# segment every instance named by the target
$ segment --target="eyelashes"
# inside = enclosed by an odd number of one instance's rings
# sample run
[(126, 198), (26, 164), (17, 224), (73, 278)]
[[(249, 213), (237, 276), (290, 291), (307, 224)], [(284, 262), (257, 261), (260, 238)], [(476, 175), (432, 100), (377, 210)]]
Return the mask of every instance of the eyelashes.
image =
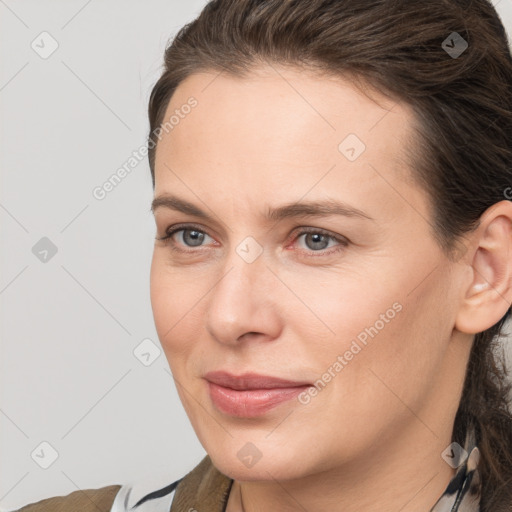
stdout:
[[(177, 253), (188, 254), (198, 254), (204, 251), (206, 246), (200, 244), (210, 235), (198, 226), (189, 224), (172, 226), (166, 230), (166, 234), (162, 237), (156, 237), (157, 240), (161, 241), (171, 249)], [(301, 254), (312, 257), (327, 256), (344, 250), (349, 245), (349, 241), (344, 237), (319, 228), (309, 227), (302, 227), (295, 230), (294, 235), (286, 245), (299, 239), (305, 235), (311, 235), (308, 241), (311, 240), (313, 245), (320, 244), (321, 247), (314, 248), (298, 249)], [(190, 232), (198, 234), (200, 238), (195, 238), (199, 243), (199, 245), (193, 246), (181, 245), (174, 240), (174, 236), (182, 231), (182, 241), (186, 232)], [(333, 240), (339, 244), (332, 247), (324, 247), (324, 242)]]

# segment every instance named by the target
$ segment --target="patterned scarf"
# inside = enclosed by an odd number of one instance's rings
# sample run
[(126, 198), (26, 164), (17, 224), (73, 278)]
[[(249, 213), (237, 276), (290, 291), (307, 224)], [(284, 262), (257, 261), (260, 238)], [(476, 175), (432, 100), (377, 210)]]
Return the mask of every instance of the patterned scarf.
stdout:
[(480, 453), (475, 441), (474, 430), (469, 430), (466, 439), (464, 451), (469, 454), (463, 463), (458, 468), (456, 473), (443, 493), (430, 512), (480, 512), (481, 488), (481, 478), (478, 470), (478, 466), (480, 459)]

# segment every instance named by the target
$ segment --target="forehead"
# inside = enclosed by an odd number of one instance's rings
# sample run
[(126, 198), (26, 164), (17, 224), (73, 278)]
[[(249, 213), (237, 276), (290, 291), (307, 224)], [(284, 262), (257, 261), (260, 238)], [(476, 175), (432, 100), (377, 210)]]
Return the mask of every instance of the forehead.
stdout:
[[(256, 160), (275, 158), (309, 161), (340, 156), (340, 144), (348, 138), (358, 144), (356, 153), (364, 148), (365, 156), (376, 155), (390, 157), (395, 165), (404, 164), (404, 149), (409, 145), (408, 136), (413, 115), (408, 105), (394, 101), (371, 88), (371, 99), (360, 90), (347, 78), (321, 75), (291, 67), (273, 65), (256, 68), (244, 77), (235, 77), (224, 72), (210, 71), (193, 74), (180, 83), (170, 101), (163, 119), (164, 123), (174, 115), (172, 130), (163, 134), (157, 150), (157, 165), (159, 153), (174, 153), (200, 145), (202, 150), (197, 156), (214, 160), (234, 158), (236, 152), (226, 152), (227, 147), (237, 148), (237, 160)], [(192, 97), (198, 102), (192, 110), (187, 105)]]
[[(411, 125), (415, 117), (407, 104), (396, 102), (370, 88), (371, 98), (346, 78), (322, 75), (294, 68), (275, 65), (258, 68), (243, 78), (216, 71), (196, 73), (181, 82), (171, 99), (162, 123), (174, 116), (173, 128), (163, 133), (157, 147), (155, 163), (155, 195), (176, 187), (183, 188), (183, 176), (195, 186), (206, 181), (205, 194), (213, 187), (226, 186), (226, 197), (232, 201), (232, 190), (245, 191), (246, 195), (266, 192), (267, 198), (282, 199), (275, 191), (288, 191), (288, 199), (302, 197), (316, 181), (323, 180), (316, 188), (347, 190), (364, 201), (365, 186), (390, 188), (389, 183), (398, 177), (410, 185), (414, 185), (406, 152), (410, 147)], [(184, 108), (192, 98), (196, 101), (194, 108)], [(396, 192), (387, 190), (390, 200)]]

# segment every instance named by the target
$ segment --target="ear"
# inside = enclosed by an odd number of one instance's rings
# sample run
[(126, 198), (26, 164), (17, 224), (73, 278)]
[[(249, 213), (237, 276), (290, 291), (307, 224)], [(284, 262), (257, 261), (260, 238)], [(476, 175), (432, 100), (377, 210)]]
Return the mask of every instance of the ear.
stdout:
[(481, 215), (479, 227), (469, 235), (468, 251), (464, 259), (470, 267), (469, 277), (462, 290), (461, 304), (456, 319), (455, 328), (464, 333), (475, 334), (486, 330), (494, 325), (505, 315), (511, 304), (512, 298), (512, 201), (503, 200), (490, 207)]

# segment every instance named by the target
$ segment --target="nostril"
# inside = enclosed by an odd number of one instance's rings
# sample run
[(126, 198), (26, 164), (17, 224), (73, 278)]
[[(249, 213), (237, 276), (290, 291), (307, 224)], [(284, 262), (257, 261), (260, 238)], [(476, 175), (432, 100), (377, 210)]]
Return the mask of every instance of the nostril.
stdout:
[(258, 335), (261, 333), (255, 332), (248, 332), (239, 337), (239, 339), (242, 339), (246, 337), (251, 337), (251, 335)]

